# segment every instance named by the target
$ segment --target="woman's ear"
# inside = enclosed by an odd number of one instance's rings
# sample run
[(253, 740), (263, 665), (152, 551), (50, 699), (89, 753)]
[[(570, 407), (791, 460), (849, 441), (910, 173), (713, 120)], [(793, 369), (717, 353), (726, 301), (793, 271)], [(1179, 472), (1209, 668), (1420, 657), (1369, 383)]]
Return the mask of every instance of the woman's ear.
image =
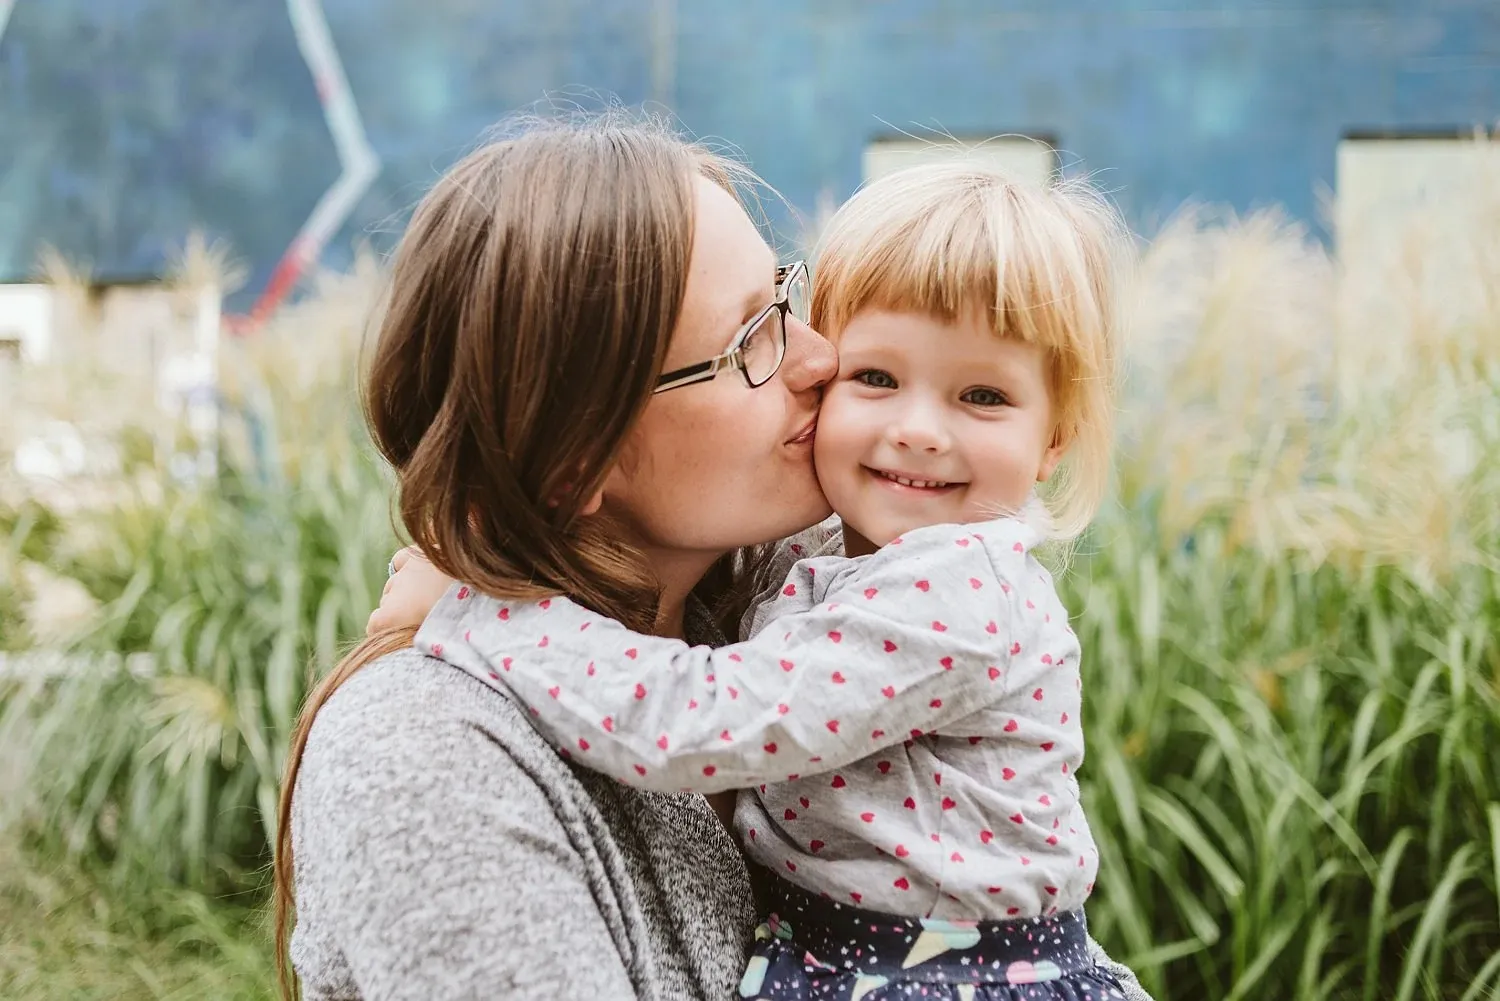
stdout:
[[(579, 511), (579, 516), (589, 516), (597, 513), (602, 507), (604, 492), (602, 487), (597, 490), (584, 502)], [(573, 487), (573, 483), (563, 483), (557, 493), (548, 502), (548, 506), (554, 508), (559, 507), (563, 498)]]

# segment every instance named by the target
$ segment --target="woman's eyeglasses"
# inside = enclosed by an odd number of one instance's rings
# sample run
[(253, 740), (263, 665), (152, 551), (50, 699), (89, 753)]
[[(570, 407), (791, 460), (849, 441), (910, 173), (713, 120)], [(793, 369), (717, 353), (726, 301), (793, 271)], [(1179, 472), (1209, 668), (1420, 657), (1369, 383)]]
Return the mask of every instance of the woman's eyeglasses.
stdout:
[(810, 278), (805, 262), (799, 261), (777, 268), (776, 276), (776, 298), (736, 332), (727, 350), (714, 358), (663, 374), (653, 392), (658, 393), (711, 380), (727, 368), (739, 369), (750, 388), (758, 387), (773, 378), (785, 357), (787, 342), (786, 322), (788, 313), (805, 323), (809, 320), (811, 300)]

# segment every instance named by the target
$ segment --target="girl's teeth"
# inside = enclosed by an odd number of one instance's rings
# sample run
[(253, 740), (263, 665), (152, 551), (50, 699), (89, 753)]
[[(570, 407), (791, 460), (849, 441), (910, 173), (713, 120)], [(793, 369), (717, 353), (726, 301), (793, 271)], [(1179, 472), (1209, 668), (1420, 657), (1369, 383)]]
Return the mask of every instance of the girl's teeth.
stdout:
[(945, 481), (930, 481), (914, 480), (882, 472), (882, 476), (899, 484), (919, 488), (931, 488), (944, 487), (948, 485)]

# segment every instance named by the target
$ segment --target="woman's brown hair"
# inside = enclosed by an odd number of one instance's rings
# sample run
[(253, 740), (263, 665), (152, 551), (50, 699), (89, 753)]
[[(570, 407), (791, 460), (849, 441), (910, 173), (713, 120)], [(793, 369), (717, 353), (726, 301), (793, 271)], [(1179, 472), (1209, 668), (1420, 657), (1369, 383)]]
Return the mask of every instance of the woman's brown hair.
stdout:
[[(401, 521), (414, 542), (447, 574), (498, 597), (526, 598), (561, 593), (642, 633), (653, 629), (659, 592), (644, 559), (602, 517), (579, 518), (581, 508), (598, 489), (651, 397), (683, 301), (692, 246), (694, 175), (703, 175), (733, 192), (749, 171), (681, 138), (659, 123), (610, 117), (583, 121), (527, 121), (514, 134), (485, 145), (452, 167), (420, 203), (395, 255), (390, 298), (364, 384), (365, 413), (375, 444), (397, 472)], [(295, 781), (314, 717), (333, 692), (362, 666), (411, 642), (410, 630), (373, 637), (352, 651), (311, 691), (294, 728), (279, 802), (274, 887), (277, 964), (283, 998), (298, 996), (287, 952), (294, 897), (291, 818)], [(705, 580), (723, 588), (732, 558), (726, 557)]]

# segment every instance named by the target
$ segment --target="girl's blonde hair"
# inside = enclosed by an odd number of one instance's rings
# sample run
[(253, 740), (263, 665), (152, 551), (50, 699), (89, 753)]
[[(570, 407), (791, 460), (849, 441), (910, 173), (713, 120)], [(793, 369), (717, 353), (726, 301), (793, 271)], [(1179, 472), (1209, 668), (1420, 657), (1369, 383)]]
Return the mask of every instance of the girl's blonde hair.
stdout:
[(908, 167), (869, 183), (833, 215), (818, 243), (811, 324), (826, 336), (834, 339), (855, 315), (867, 309), (923, 313), (953, 323), (977, 310), (987, 313), (994, 335), (1037, 345), (1047, 354), (1057, 439), (1067, 445), (1067, 454), (1044, 494), (1055, 535), (1064, 539), (1082, 533), (1100, 505), (1108, 487), (1117, 378), (1120, 270), (1127, 258), (1129, 233), (1114, 207), (1086, 181), (1059, 178), (1044, 186), (1023, 182), (986, 164), (961, 160)]

